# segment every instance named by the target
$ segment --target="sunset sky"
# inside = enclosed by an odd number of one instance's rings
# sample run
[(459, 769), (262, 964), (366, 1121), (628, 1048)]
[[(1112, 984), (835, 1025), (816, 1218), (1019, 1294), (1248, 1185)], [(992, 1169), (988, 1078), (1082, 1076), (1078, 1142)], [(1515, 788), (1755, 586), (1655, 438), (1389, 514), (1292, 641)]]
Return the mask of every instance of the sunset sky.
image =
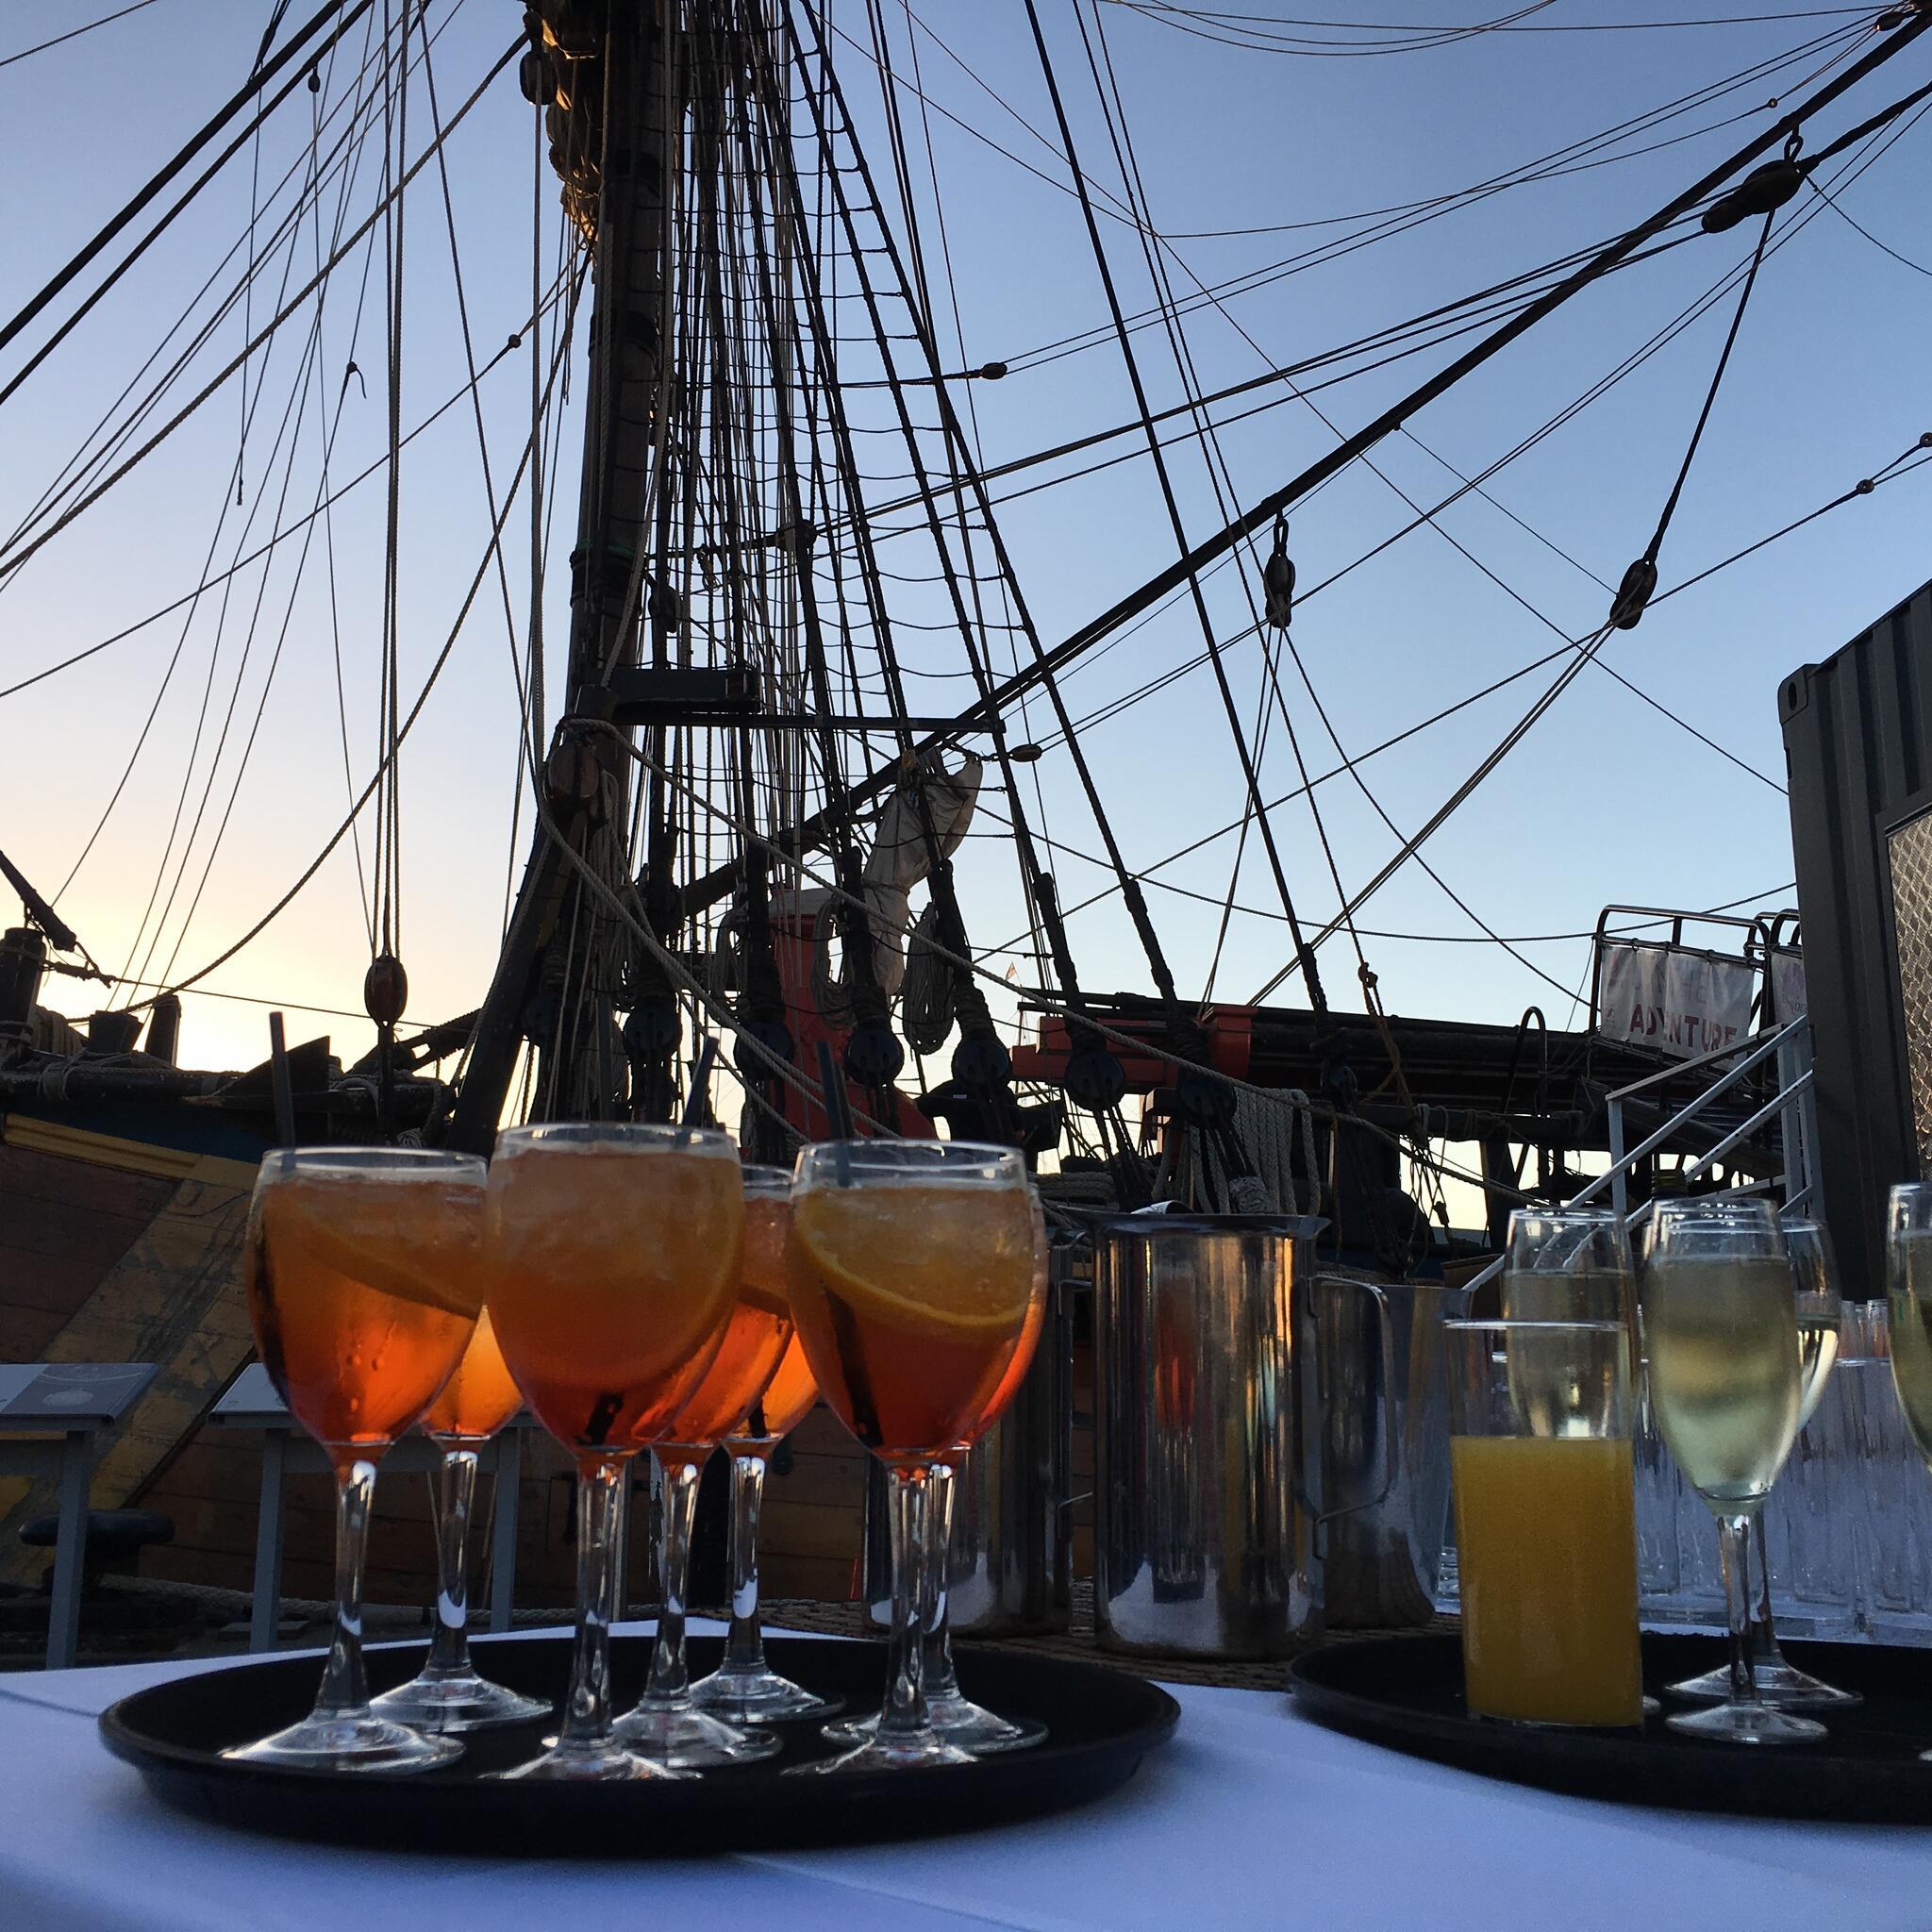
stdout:
[[(1744, 9), (1681, 0), (1557, 0), (1516, 30), (1409, 47), (1398, 36), (1273, 25), (1274, 52), (1223, 43), (1229, 21), (1109, 3), (1099, 9), (1154, 219), (1187, 267), (1212, 283), (1366, 231), (1358, 216), (1460, 190), (1796, 49), (1809, 49), (1608, 152), (1671, 145), (1514, 188), (1240, 295), (1186, 322), (1201, 385), (1234, 383), (1605, 239), (1648, 214), (1804, 93), (1874, 10), (1808, 8), (1749, 24), (1582, 32)], [(379, 472), (335, 508), (332, 536), (348, 741), (346, 782), (325, 542), (318, 532), (291, 602), (299, 539), (200, 600), (1, 703), (0, 841), (112, 973), (144, 983), (183, 978), (232, 943), (308, 865), (374, 767), (384, 502)], [(1927, 475), (1887, 486), (1653, 611), (1604, 661), (1751, 768), (1725, 760), (1599, 670), (1587, 671), (1425, 851), (1443, 882), (1505, 936), (1577, 934), (1608, 904), (1787, 906), (1791, 865), (1774, 688), (1787, 672), (1833, 651), (1932, 575)], [(1353, 755), (1556, 648), (1592, 628), (1658, 517), (1731, 318), (1728, 299), (1473, 497), (1306, 602), (1291, 635), (1338, 741)], [(1782, 220), (1660, 561), (1666, 589), (1849, 489), (1932, 429), (1924, 341), (1932, 252), (1932, 126), (1912, 119), (1837, 161), (1839, 208), (1807, 190)], [(931, 208), (918, 101), (906, 100), (928, 261), (949, 258), (968, 363), (1012, 361), (1007, 380), (971, 386), (989, 466), (1132, 418), (1132, 397), (1113, 338), (1054, 360), (1027, 354), (1107, 319), (1067, 167), (1042, 142), (1053, 114), (1019, 0), (921, 0), (917, 34), (893, 0), (894, 65), (926, 92), (944, 231)], [(10, 313), (248, 75), (268, 0), (163, 0), (0, 71), (0, 245)], [(271, 456), (308, 333), (306, 308), (250, 366), (240, 508), (233, 478), (245, 406), (239, 377), (0, 586), (0, 687), (144, 620), (258, 543), (277, 520), (288, 446)], [(1456, 485), (1590, 389), (1751, 251), (1754, 226), (1689, 242), (1590, 291), (1387, 443), (1293, 514), (1289, 541), (1305, 590), (1364, 554)], [(528, 823), (511, 842), (516, 708), (502, 598), (490, 577), (403, 758), (403, 943), (415, 1021), (460, 1012), (484, 991)], [(311, 96), (301, 91), (0, 413), (0, 538), (14, 531), (250, 224), (250, 203), (307, 159)], [(560, 215), (511, 66), (482, 97), (446, 150), (465, 292), (478, 355), (492, 357), (530, 311), (534, 210), (543, 281), (556, 272)], [(1129, 861), (1144, 867), (1239, 815), (1241, 780), (1213, 680), (1201, 669), (1082, 735)], [(1163, 565), (1175, 547), (1145, 456), (1007, 503), (1002, 525), (1048, 644)], [(1481, 937), (1439, 884), (1411, 864), (1363, 909), (1364, 943), (1391, 1010), (1508, 1022), (1532, 1000), (1565, 1024), (1565, 994)], [(472, 415), (460, 405), (405, 453), (399, 553), (405, 703), (444, 644), (489, 525)], [(355, 1010), (370, 949), (354, 851), (345, 844), (287, 911), (201, 991)], [(386, 446), (381, 242), (352, 352), (360, 254), (334, 277), (280, 521), (315, 502), (322, 423), (356, 359), (330, 469), (343, 482)], [(1222, 437), (1239, 503), (1255, 501), (1454, 353), (1441, 348), (1318, 393), (1255, 415)], [(403, 424), (410, 428), (466, 382), (435, 168), (407, 197)], [(1360, 768), (1377, 802), (1405, 834), (1438, 808), (1557, 674), (1555, 661)], [(522, 29), (512, 0), (431, 0), (436, 95), (445, 122)], [(1065, 680), (1079, 718), (1202, 649), (1184, 598)], [(1288, 956), (1272, 874), (1251, 836), (1214, 991), (1246, 1000)], [(1086, 172), (1118, 192), (1121, 179), (1070, 0), (1040, 8)], [(974, 943), (1001, 945), (1024, 929), (1009, 845), (989, 817), (959, 860)], [(1067, 756), (1037, 767), (1063, 902), (1108, 884)], [(1346, 775), (1319, 787), (1323, 826), (1345, 888), (1372, 878), (1400, 841)], [(267, 1051), (263, 1005), (190, 995), (182, 1056), (193, 1065), (251, 1065)], [(1073, 918), (1084, 980), (1095, 989), (1149, 985), (1124, 917), (1111, 898)], [(1203, 991), (1216, 949), (1217, 907), (1157, 889), (1149, 897), (1185, 992)], [(1338, 904), (1317, 827), (1301, 801), (1273, 817), (1299, 911), (1318, 926)], [(480, 387), (499, 496), (530, 425), (528, 345)], [(579, 365), (558, 475), (547, 616), (555, 717), (575, 507)], [(1812, 148), (1932, 76), (1928, 38), (1823, 116)], [(145, 441), (242, 347), (238, 308), (133, 440)], [(1172, 463), (1191, 540), (1224, 523), (1195, 445), (1176, 441)], [(876, 67), (835, 38), (843, 80), (886, 183)], [(1154, 876), (1218, 901), (1235, 854), (1226, 838)], [(1334, 767), (1337, 748), (1291, 665), (1283, 690), (1309, 769)], [(1149, 276), (1131, 229), (1102, 224), (1125, 306), (1147, 306)], [(958, 642), (930, 644), (918, 706), (956, 708)], [(1537, 938), (1522, 950), (1563, 990), (1580, 984), (1588, 944)], [(1134, 339), (1157, 408), (1184, 393), (1159, 329)], [(69, 9), (0, 8), (0, 64)], [(366, 1020), (291, 1012), (291, 1033), (362, 1051)], [(525, 625), (529, 519), (521, 497), (510, 520), (512, 624)], [(1261, 666), (1250, 636), (1225, 658), (1251, 735)], [(72, 307), (71, 293), (0, 354), (1, 386)], [(1289, 791), (1296, 760), (1277, 720), (1265, 741), (1263, 791)], [(1248, 623), (1231, 568), (1208, 586), (1221, 637)], [(1355, 962), (1340, 938), (1322, 954), (1332, 997), (1356, 1007)], [(381, 159), (372, 145), (349, 201), (351, 226), (372, 207)], [(1444, 7), (1379, 0), (1371, 19), (1436, 22)], [(278, 256), (249, 302), (254, 327), (277, 306)], [(314, 273), (313, 222), (297, 240), (287, 291)], [(57, 980), (51, 1003), (82, 1014), (100, 990)], [(864, 8), (838, 0), (834, 23), (869, 46)], [(428, 101), (412, 88), (408, 152), (422, 152)]]

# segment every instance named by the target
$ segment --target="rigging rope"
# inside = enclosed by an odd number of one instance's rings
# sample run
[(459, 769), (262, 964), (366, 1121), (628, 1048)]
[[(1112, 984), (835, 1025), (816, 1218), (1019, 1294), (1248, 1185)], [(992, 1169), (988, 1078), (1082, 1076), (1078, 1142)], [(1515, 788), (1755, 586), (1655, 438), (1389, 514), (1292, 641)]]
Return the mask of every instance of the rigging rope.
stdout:
[[(235, 941), (199, 970), (175, 981), (168, 991), (178, 992), (192, 989), (245, 948), (278, 917), (318, 874), (375, 796), (385, 768), (379, 764), (341, 824), (290, 888)], [(398, 745), (408, 738), (452, 653), (489, 571), (491, 550), (487, 546), (450, 630), (397, 733)], [(530, 460), (534, 439), (525, 448), (511, 478), (501, 515), (507, 518)], [(557, 343), (550, 377), (553, 389), (568, 352), (573, 333), (569, 321)], [(582, 286), (581, 274), (573, 285), (571, 316)], [(146, 1000), (133, 1003), (131, 1010), (154, 1003)]]
[[(4, 349), (121, 233), (218, 132), (300, 49), (347, 0), (328, 0), (266, 67), (251, 71), (249, 81), (157, 175), (0, 328), (0, 349)], [(175, 203), (59, 329), (0, 391), (2, 405), (101, 297), (165, 229), (223, 165), (245, 144), (253, 131), (303, 80), (299, 70)], [(317, 57), (333, 47), (373, 2), (358, 0), (316, 52)]]
[[(291, 298), (197, 394), (132, 456), (28, 542), (0, 557), (0, 577), (14, 574), (58, 534), (72, 524), (172, 435), (242, 367), (245, 360), (313, 294), (341, 259), (384, 218), (391, 199), (401, 196), (417, 175), (433, 158), (426, 149), (397, 181), (390, 196), (341, 245), (325, 267)], [(514, 61), (524, 43), (519, 38), (489, 70), (448, 124), (443, 138), (451, 136), (496, 77)]]

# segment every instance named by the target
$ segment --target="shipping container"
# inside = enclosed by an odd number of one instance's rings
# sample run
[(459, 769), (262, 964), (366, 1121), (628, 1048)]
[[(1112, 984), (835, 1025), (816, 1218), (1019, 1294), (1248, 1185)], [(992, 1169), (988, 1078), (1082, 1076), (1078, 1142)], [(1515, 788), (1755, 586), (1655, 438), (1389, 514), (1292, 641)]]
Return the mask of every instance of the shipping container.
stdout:
[(1883, 1225), (1887, 1191), (1896, 1180), (1921, 1177), (1932, 1138), (1932, 585), (1925, 586), (1823, 663), (1803, 666), (1782, 681), (1778, 701), (1786, 751), (1807, 1005), (1812, 1024), (1822, 1208), (1840, 1256), (1846, 1296), (1870, 1297), (1883, 1292)]

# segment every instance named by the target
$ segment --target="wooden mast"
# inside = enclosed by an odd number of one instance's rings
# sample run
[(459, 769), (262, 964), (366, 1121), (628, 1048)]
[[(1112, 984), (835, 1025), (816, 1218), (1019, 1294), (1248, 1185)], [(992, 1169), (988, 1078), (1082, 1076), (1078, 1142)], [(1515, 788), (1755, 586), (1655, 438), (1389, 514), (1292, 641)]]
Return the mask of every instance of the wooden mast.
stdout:
[[(525, 93), (543, 105), (567, 207), (591, 235), (595, 288), (577, 545), (574, 551), (567, 708), (539, 782), (557, 830), (598, 877), (623, 887), (629, 803), (628, 761), (604, 732), (586, 732), (580, 720), (609, 717), (608, 677), (637, 663), (640, 605), (649, 608), (660, 654), (670, 613), (639, 564), (655, 548), (647, 522), (658, 434), (666, 249), (667, 40), (658, 5), (647, 0), (541, 0), (526, 8), (533, 44), (524, 67)], [(444, 1138), (450, 1147), (489, 1151), (525, 1037), (539, 1051), (533, 1114), (594, 1119), (626, 1108), (630, 1081), (608, 994), (623, 978), (658, 1029), (637, 1057), (644, 1076), (639, 1101), (653, 1113), (669, 1107), (668, 1059), (677, 1033), (671, 996), (588, 896), (548, 826), (540, 822), (493, 979), (478, 1017), (471, 1058)], [(659, 884), (647, 883), (645, 905), (662, 938), (676, 910)]]

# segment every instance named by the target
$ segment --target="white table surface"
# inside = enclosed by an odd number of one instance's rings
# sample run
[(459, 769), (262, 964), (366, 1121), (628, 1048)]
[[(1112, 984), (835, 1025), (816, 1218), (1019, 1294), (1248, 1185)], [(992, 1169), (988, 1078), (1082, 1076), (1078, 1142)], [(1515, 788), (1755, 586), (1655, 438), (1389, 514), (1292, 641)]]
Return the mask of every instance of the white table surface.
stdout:
[(1430, 1932), (1882, 1932), (1932, 1927), (1932, 1828), (1810, 1826), (1640, 1810), (1547, 1794), (1424, 1763), (1321, 1729), (1274, 1693), (1176, 1687), (1184, 1714), (1178, 1736), (1110, 1800), (1035, 1824), (922, 1843), (691, 1859), (584, 1862), (447, 1857), (291, 1844), (194, 1822), (152, 1801), (135, 1772), (105, 1752), (92, 1719), (117, 1697), (177, 1673), (233, 1667), (228, 1659), (0, 1676), (0, 1927), (9, 1932), (564, 1932), (624, 1924), (659, 1932), (730, 1932), (759, 1925), (797, 1932), (951, 1932), (1002, 1925), (1040, 1932), (1165, 1927), (1424, 1928)]

